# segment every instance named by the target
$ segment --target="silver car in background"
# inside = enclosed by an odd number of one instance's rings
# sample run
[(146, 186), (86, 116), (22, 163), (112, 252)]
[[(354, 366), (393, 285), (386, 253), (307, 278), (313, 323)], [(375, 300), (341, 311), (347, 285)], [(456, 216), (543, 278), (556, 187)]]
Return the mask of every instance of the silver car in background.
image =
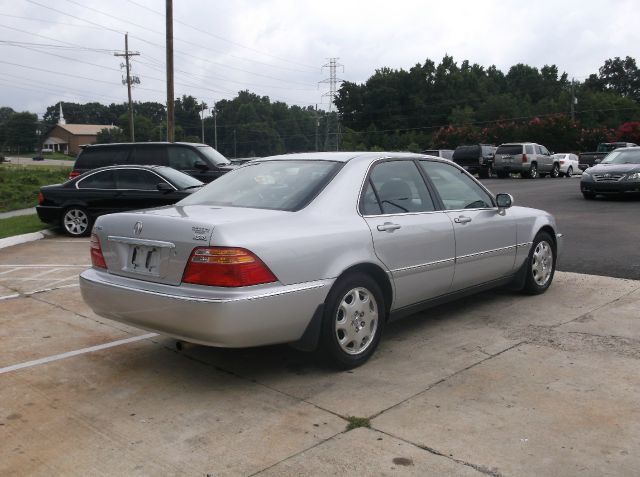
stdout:
[(246, 347), (288, 342), (302, 350), (317, 350), (333, 364), (344, 369), (359, 365), (372, 356), (387, 322), (443, 302), (502, 285), (535, 294), (544, 292), (552, 282), (561, 240), (554, 218), (544, 211), (514, 206), (508, 193), (495, 196), (465, 171), (448, 160), (425, 155), (401, 153), (307, 153), (257, 159), (229, 173), (173, 206), (102, 216), (96, 222), (91, 241), (92, 268), (81, 274), (80, 284), (83, 298), (98, 315), (195, 343), (223, 347)]

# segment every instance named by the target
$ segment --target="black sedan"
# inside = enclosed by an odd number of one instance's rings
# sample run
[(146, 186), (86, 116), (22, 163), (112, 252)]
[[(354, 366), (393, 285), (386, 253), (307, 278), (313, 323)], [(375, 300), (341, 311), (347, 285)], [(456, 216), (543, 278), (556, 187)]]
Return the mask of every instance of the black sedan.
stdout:
[(640, 193), (640, 147), (629, 147), (617, 149), (611, 152), (603, 159), (601, 163), (584, 171), (581, 177), (580, 189), (583, 195), (586, 199), (592, 199), (598, 194), (613, 194)]
[(156, 207), (175, 203), (202, 187), (203, 183), (196, 179), (172, 168), (161, 166), (112, 166), (92, 170), (61, 184), (44, 186), (40, 189), (39, 204), (36, 208), (39, 218), (44, 222), (62, 226), (69, 235), (76, 236), (87, 235), (90, 231), (93, 220), (100, 215), (117, 212)]

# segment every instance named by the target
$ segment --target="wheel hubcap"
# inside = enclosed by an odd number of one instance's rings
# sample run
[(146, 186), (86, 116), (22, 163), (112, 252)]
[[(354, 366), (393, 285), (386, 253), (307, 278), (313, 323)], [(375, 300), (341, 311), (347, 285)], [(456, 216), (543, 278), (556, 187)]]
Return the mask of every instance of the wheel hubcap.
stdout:
[(63, 221), (65, 229), (70, 233), (74, 235), (78, 235), (84, 233), (88, 226), (88, 218), (86, 214), (81, 210), (75, 209), (70, 209), (65, 215)]
[(532, 257), (532, 272), (534, 280), (540, 287), (546, 285), (550, 278), (553, 270), (553, 252), (551, 247), (547, 241), (542, 241), (537, 244)]
[(365, 351), (372, 343), (376, 333), (378, 325), (378, 308), (377, 303), (372, 293), (364, 287), (359, 287), (350, 290), (344, 295), (337, 309), (335, 320), (335, 331), (337, 340), (342, 350), (351, 355), (356, 355)]
[(534, 166), (532, 166), (531, 169), (530, 174), (532, 178), (536, 178), (537, 176), (537, 168)]

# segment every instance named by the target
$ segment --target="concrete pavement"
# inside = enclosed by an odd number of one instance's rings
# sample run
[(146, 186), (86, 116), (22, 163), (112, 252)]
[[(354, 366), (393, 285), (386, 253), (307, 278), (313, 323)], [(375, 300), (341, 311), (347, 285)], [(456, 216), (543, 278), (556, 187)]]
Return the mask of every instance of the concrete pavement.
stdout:
[[(321, 366), (313, 357), (284, 346), (237, 350), (196, 347), (177, 353), (172, 340), (98, 317), (81, 301), (76, 276), (89, 262), (88, 240), (57, 237), (0, 250), (0, 475), (355, 475), (588, 475), (634, 475), (640, 466), (640, 373), (640, 281), (559, 272), (550, 290), (542, 296), (530, 297), (499, 290), (446, 305), (389, 325), (380, 347), (369, 364), (351, 371), (336, 372)], [(346, 431), (352, 415), (371, 425)], [(19, 370), (3, 372), (8, 366), (42, 360)], [(91, 352), (91, 346), (114, 343), (112, 347)], [(64, 358), (59, 355), (76, 350), (81, 354)]]

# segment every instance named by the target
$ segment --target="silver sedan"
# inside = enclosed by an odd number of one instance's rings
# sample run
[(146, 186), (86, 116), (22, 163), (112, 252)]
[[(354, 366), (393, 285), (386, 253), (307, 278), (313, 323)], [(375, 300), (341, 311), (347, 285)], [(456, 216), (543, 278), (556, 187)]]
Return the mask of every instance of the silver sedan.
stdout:
[(364, 363), (376, 349), (387, 322), (438, 304), (494, 287), (506, 286), (532, 294), (543, 293), (551, 284), (562, 240), (553, 217), (544, 211), (512, 206), (513, 200), (507, 193), (495, 196), (469, 174), (449, 160), (423, 155), (399, 153), (313, 153), (276, 156), (252, 161), (222, 177), (173, 206), (102, 216), (96, 221), (91, 240), (92, 268), (82, 273), (80, 282), (83, 298), (97, 314), (144, 329), (156, 331), (187, 342), (220, 347), (247, 347), (289, 342), (301, 350), (317, 350), (333, 364), (346, 369)]

